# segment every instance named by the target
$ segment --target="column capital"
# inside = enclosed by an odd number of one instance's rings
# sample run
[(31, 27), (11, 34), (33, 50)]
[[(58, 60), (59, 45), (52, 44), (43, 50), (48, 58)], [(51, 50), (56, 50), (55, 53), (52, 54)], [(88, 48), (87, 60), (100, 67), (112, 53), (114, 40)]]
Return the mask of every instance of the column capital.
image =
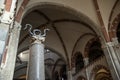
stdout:
[(32, 42), (35, 43), (43, 43), (45, 40), (47, 31), (49, 31), (49, 29), (44, 29), (44, 30), (43, 34), (42, 31), (38, 29), (35, 29), (32, 31), (31, 32), (32, 26), (31, 24), (26, 24), (25, 28), (23, 29), (27, 29), (29, 26), (29, 32), (32, 38)]

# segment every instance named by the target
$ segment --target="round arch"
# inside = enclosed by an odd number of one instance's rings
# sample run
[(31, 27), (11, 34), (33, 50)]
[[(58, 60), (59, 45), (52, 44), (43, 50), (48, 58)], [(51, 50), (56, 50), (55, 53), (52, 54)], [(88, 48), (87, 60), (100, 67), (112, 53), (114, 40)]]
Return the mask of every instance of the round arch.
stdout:
[(97, 65), (94, 67), (93, 68), (90, 75), (90, 80), (99, 80), (106, 79), (104, 80), (108, 79), (106, 80), (112, 80), (111, 73), (110, 75), (110, 71), (106, 66), (99, 64), (101, 65)]

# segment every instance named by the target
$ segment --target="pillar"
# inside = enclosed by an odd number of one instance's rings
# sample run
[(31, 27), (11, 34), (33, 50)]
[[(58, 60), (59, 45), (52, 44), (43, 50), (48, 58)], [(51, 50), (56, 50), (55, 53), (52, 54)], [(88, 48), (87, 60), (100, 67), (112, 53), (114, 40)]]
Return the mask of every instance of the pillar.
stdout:
[[(40, 30), (36, 29), (32, 31), (34, 32), (32, 33), (31, 31), (30, 33), (32, 36), (32, 43), (30, 47), (30, 51), (29, 62), (28, 75), (27, 80), (45, 80), (45, 73), (44, 58), (44, 46), (43, 42), (45, 41), (46, 32), (47, 29), (46, 28), (44, 32), (45, 32), (43, 35), (42, 35)], [(27, 24), (26, 27), (28, 26), (32, 26), (29, 24)]]
[(120, 66), (119, 59), (118, 59), (115, 51), (113, 47), (114, 47), (114, 43), (112, 42), (108, 42), (107, 41), (106, 46), (103, 50), (104, 50), (104, 53), (106, 57), (107, 63), (108, 61), (109, 68), (111, 72), (113, 79), (114, 80), (119, 80), (120, 78)]
[[(90, 58), (86, 57), (82, 60), (84, 60), (84, 65), (87, 66), (89, 63), (89, 59)], [(85, 72), (86, 72), (86, 76), (87, 80), (89, 80), (89, 74), (90, 76), (89, 72), (90, 73), (88, 68), (86, 67)]]
[(17, 51), (18, 44), (20, 29), (21, 29), (21, 25), (19, 23), (15, 22), (13, 29), (12, 28), (9, 34), (9, 41), (7, 42), (8, 44), (6, 47), (6, 55), (4, 61), (4, 63), (3, 61), (0, 67), (0, 80), (13, 80), (13, 77), (15, 64)]
[(33, 42), (30, 48), (30, 52), (29, 65), (28, 76), (28, 80), (45, 80), (45, 75), (44, 62), (44, 46), (41, 42), (37, 41), (36, 41), (34, 42)]

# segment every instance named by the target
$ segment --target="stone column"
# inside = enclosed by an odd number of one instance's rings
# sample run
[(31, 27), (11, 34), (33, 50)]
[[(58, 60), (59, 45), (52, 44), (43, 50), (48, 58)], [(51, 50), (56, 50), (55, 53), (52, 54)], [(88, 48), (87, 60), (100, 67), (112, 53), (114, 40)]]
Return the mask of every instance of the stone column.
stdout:
[(72, 71), (68, 71), (67, 76), (67, 80), (73, 80), (72, 77)]
[[(42, 35), (41, 31), (37, 29), (36, 29), (32, 31), (34, 32), (32, 33), (29, 29), (31, 36), (32, 34), (32, 43), (30, 47), (30, 51), (29, 62), (28, 75), (27, 80), (45, 80), (45, 73), (44, 58), (44, 46), (43, 42), (45, 41), (46, 31), (46, 30), (45, 28), (45, 33)], [(28, 26), (33, 27), (29, 24), (27, 24), (26, 27)]]
[(113, 79), (114, 80), (120, 80), (120, 64), (117, 57), (116, 53), (113, 47), (114, 45), (114, 43), (112, 42), (108, 42), (107, 41), (106, 46), (104, 49), (104, 53), (106, 57), (106, 59), (108, 63), (110, 69)]
[[(86, 57), (84, 59), (84, 65), (87, 66), (89, 63), (89, 59), (90, 58)], [(85, 72), (86, 70), (86, 74), (87, 80), (89, 80), (89, 69), (86, 67)]]
[(120, 47), (117, 36), (116, 38), (112, 38), (112, 40), (114, 44), (114, 46), (113, 47), (116, 53), (117, 58), (119, 61), (120, 64)]
[(8, 44), (6, 48), (6, 55), (4, 60), (4, 64), (3, 62), (2, 65), (0, 67), (0, 80), (13, 80), (13, 76), (15, 64), (16, 57), (18, 44), (20, 29), (21, 29), (21, 25), (19, 23), (15, 22), (14, 28), (10, 30), (12, 31), (9, 33), (9, 39)]
[(28, 76), (28, 80), (45, 80), (45, 71), (44, 66), (45, 68), (44, 63), (44, 44), (43, 44), (39, 41), (36, 40), (36, 41), (31, 44), (30, 51), (29, 63)]

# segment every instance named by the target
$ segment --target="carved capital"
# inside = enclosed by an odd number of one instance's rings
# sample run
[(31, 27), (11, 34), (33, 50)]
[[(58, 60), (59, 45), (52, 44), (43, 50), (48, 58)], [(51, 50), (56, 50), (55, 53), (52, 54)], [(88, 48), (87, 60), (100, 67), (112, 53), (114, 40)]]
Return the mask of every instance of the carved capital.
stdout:
[(28, 24), (25, 25), (27, 26), (23, 29), (27, 29), (29, 26), (29, 31), (28, 29), (30, 36), (31, 34), (32, 40), (32, 42), (36, 43), (40, 42), (38, 43), (43, 43), (45, 40), (46, 36), (46, 32), (50, 30), (48, 29), (44, 29), (44, 30), (43, 34), (42, 31), (38, 29), (34, 29), (32, 32), (31, 28), (32, 30), (32, 25)]

